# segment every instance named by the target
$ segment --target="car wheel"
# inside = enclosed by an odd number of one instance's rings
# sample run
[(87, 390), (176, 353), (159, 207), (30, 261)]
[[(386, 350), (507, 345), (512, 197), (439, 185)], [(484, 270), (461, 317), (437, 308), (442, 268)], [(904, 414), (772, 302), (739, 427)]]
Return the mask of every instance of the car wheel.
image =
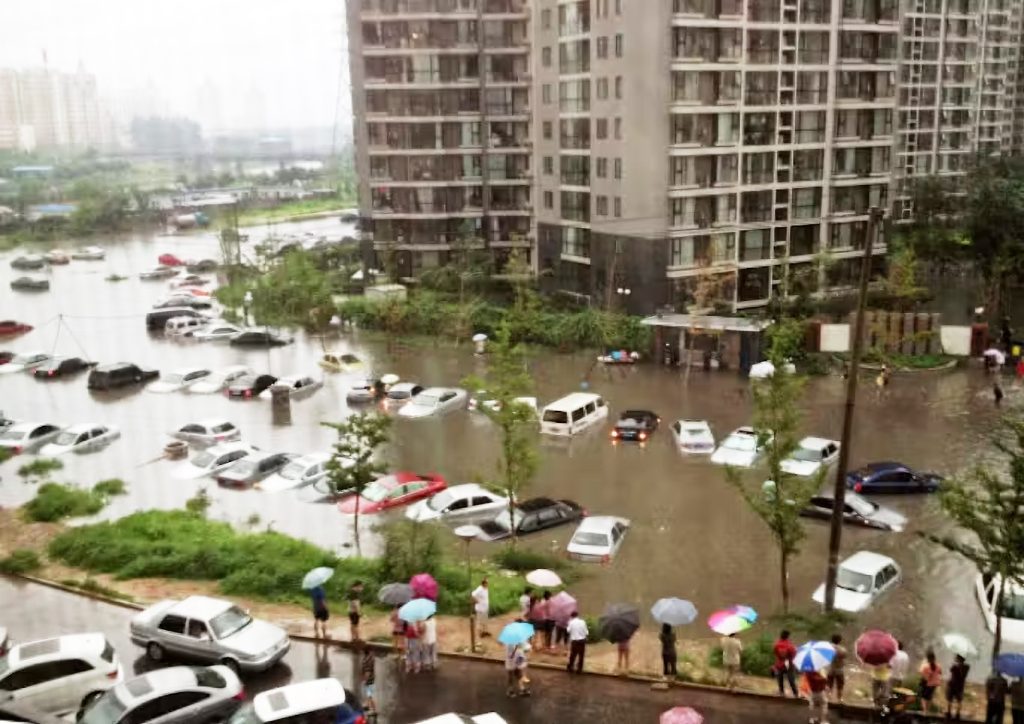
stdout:
[(165, 652), (162, 646), (155, 642), (150, 642), (146, 648), (146, 654), (151, 660), (159, 662), (165, 658)]
[(239, 665), (237, 661), (231, 658), (224, 658), (219, 662), (223, 665), (227, 667), (233, 671), (236, 675), (240, 675), (240, 669)]
[(81, 718), (88, 707), (101, 696), (103, 692), (97, 691), (92, 691), (84, 697), (76, 714), (76, 721)]

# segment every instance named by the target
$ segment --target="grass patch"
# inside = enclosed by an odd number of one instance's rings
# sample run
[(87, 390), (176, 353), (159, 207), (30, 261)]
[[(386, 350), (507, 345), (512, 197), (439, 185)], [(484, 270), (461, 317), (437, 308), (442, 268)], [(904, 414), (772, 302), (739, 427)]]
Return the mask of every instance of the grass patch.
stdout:
[(109, 282), (118, 282), (123, 281), (129, 279), (129, 277), (122, 275), (116, 274), (111, 274), (106, 277), (105, 276), (105, 280)]
[(122, 495), (126, 493), (126, 486), (123, 480), (115, 478), (113, 479), (108, 479), (98, 482), (93, 488), (93, 492), (97, 494), (102, 495), (108, 498), (117, 495)]
[(38, 458), (32, 462), (24, 464), (19, 467), (17, 472), (20, 477), (28, 479), (41, 478), (48, 476), (52, 472), (63, 469), (64, 465), (60, 460), (51, 458)]
[(0, 560), (0, 573), (20, 575), (29, 573), (41, 568), (42, 562), (37, 552), (29, 549), (17, 549), (6, 557)]
[[(890, 353), (882, 352), (876, 349), (864, 351), (862, 362), (877, 365), (886, 364), (894, 369), (922, 370), (939, 368), (958, 358), (943, 354), (929, 354), (913, 355), (898, 353)], [(837, 356), (845, 361), (849, 359), (849, 355), (839, 353)]]
[(40, 487), (35, 497), (23, 506), (23, 515), (31, 522), (54, 522), (70, 517), (77, 517), (95, 514), (103, 508), (107, 501), (107, 495), (94, 491), (57, 483), (47, 482)]
[(239, 214), (238, 224), (242, 226), (258, 224), (268, 221), (279, 220), (293, 216), (332, 211), (340, 211), (345, 208), (354, 206), (357, 202), (352, 199), (343, 199), (336, 197), (311, 199), (286, 203), (273, 208), (248, 210)]
[(562, 571), (568, 569), (569, 565), (563, 558), (548, 554), (517, 547), (505, 546), (491, 556), (491, 560), (503, 568), (518, 572), (527, 572), (538, 569), (547, 569), (557, 571)]
[(8, 448), (4, 447), (0, 449), (0, 463), (5, 462), (13, 457), (13, 452)]

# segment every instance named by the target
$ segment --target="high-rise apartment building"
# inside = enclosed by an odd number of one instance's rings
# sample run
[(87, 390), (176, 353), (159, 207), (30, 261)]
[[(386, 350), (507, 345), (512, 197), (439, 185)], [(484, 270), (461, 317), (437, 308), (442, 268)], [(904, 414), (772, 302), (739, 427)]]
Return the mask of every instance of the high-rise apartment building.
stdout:
[(740, 309), (762, 306), (774, 295), (791, 292), (795, 284), (820, 288), (851, 287), (857, 277), (868, 231), (868, 210), (876, 206), (909, 219), (908, 179), (922, 173), (961, 174), (974, 154), (1008, 154), (1024, 131), (1016, 96), (1022, 0), (528, 0), (350, 0), (349, 27), (362, 207), (376, 248), (398, 249), (404, 276), (444, 261), (453, 239), (476, 234), (492, 246), (529, 243), (544, 285), (596, 306), (644, 312), (693, 300), (695, 290)]

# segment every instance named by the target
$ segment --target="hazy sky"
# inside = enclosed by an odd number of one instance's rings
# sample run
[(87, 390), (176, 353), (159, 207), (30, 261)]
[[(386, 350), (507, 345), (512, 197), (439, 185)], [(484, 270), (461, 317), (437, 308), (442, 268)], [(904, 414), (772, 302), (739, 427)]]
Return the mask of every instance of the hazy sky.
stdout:
[(194, 117), (207, 131), (219, 128), (247, 128), (333, 126), (341, 72), (342, 127), (348, 127), (349, 98), (343, 0), (0, 0), (0, 67), (39, 67), (45, 54), (50, 68), (73, 71), (81, 64), (96, 75), (101, 94), (111, 99), (125, 114), (158, 110)]

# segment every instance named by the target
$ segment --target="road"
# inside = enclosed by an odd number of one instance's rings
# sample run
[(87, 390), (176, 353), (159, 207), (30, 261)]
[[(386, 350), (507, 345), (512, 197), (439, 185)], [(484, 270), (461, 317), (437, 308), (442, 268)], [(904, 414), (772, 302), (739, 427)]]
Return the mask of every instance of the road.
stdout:
[[(439, 671), (412, 676), (399, 673), (396, 660), (381, 658), (377, 664), (377, 694), (381, 724), (405, 724), (450, 711), (474, 714), (495, 710), (514, 724), (531, 722), (566, 723), (656, 722), (661, 712), (674, 706), (692, 706), (704, 714), (706, 724), (788, 724), (804, 721), (804, 708), (788, 702), (682, 690), (655, 693), (645, 684), (602, 677), (570, 677), (557, 671), (531, 671), (534, 695), (528, 699), (507, 699), (504, 695), (504, 671), (498, 664), (444, 659)], [(16, 642), (86, 631), (103, 631), (118, 652), (127, 672), (139, 674), (153, 667), (128, 637), (128, 622), (134, 611), (41, 586), (0, 577), (0, 608), (2, 620)], [(337, 677), (347, 688), (355, 688), (353, 658), (349, 652), (295, 642), (284, 663), (261, 675), (245, 679), (249, 695), (293, 681), (328, 676)], [(839, 724), (846, 720), (831, 718)]]

